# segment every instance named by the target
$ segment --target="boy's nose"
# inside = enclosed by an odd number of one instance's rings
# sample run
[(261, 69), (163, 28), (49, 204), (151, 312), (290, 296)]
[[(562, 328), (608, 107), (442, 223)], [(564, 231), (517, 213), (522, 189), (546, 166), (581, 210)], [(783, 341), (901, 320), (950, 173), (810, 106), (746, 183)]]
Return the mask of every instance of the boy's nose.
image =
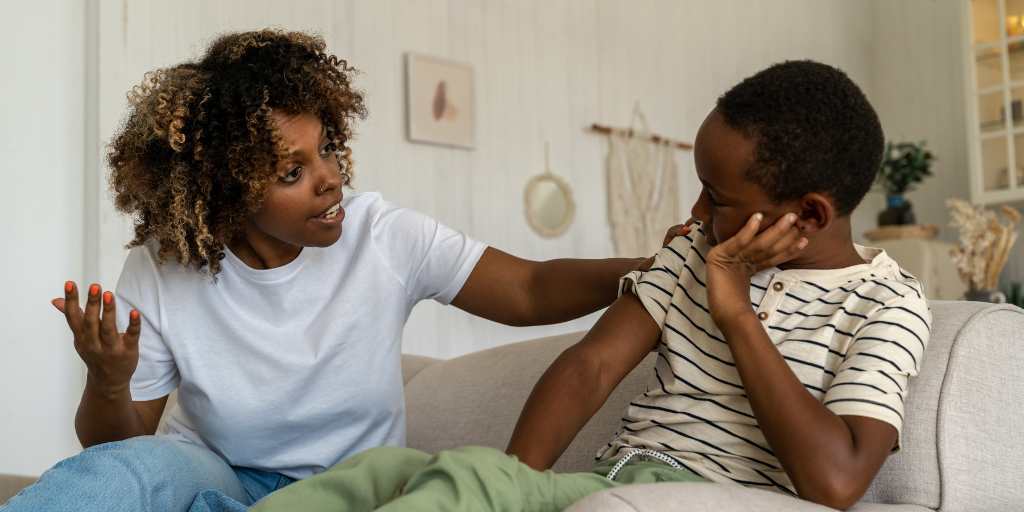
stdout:
[(710, 216), (710, 211), (704, 198), (703, 192), (691, 208), (691, 216), (705, 225), (709, 224)]

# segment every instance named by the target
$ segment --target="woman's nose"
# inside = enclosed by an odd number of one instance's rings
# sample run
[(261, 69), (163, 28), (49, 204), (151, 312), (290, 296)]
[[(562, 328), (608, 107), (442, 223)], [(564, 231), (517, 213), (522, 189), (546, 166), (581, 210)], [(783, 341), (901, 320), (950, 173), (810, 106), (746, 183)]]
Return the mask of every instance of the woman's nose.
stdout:
[(340, 188), (343, 184), (343, 177), (336, 169), (332, 169), (331, 166), (321, 166), (320, 171), (321, 179), (321, 183), (318, 189), (319, 193), (322, 194)]

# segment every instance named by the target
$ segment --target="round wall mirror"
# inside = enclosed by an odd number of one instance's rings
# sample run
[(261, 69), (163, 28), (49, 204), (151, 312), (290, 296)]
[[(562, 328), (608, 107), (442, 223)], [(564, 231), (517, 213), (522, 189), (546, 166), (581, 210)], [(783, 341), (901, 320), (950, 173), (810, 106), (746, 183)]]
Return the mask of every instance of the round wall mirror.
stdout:
[(543, 237), (556, 237), (565, 232), (571, 224), (575, 213), (575, 207), (570, 188), (566, 182), (548, 171), (547, 173), (533, 177), (528, 183), (525, 190), (525, 200), (526, 216), (531, 228)]

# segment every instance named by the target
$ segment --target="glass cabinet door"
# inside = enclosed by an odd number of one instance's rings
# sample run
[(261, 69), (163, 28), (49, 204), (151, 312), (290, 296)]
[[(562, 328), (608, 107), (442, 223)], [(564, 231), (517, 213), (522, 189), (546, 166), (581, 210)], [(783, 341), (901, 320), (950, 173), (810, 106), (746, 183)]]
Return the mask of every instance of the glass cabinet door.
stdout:
[(980, 157), (981, 187), (984, 193), (1010, 190), (1024, 185), (1024, 173), (1017, 161), (1024, 164), (1024, 0), (970, 0), (972, 57), (974, 61), (973, 95), (977, 114), (977, 129)]
[(1024, 0), (1005, 0), (1005, 21), (1006, 49), (1008, 68), (1009, 105), (1007, 109), (1011, 123), (1012, 133), (1010, 145), (1014, 151), (1015, 173), (1003, 172), (997, 175), (995, 185), (997, 189), (1007, 189), (1024, 188)]

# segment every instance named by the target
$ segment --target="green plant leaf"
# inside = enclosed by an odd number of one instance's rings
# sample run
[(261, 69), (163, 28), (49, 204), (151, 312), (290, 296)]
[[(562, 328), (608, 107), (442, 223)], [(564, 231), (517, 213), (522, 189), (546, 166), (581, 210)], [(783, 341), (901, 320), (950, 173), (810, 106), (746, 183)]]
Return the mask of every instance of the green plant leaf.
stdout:
[(935, 155), (925, 149), (925, 140), (917, 143), (887, 141), (883, 160), (878, 173), (878, 180), (887, 193), (894, 194), (903, 194), (912, 188), (914, 184), (922, 182), (925, 178), (933, 175), (930, 168)]

